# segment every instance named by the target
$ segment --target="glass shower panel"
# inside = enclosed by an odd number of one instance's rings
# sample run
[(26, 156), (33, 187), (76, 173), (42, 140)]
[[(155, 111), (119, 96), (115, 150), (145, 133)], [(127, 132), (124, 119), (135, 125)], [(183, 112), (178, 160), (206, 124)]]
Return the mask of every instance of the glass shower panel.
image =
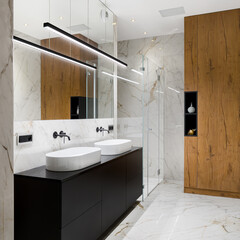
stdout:
[(145, 78), (144, 91), (144, 107), (143, 105), (144, 113), (144, 174), (144, 192), (145, 197), (159, 184), (162, 178), (163, 174), (163, 135), (163, 131), (164, 101), (164, 84), (163, 69), (159, 66), (146, 57), (144, 57), (143, 62), (143, 68), (145, 69), (144, 80)]

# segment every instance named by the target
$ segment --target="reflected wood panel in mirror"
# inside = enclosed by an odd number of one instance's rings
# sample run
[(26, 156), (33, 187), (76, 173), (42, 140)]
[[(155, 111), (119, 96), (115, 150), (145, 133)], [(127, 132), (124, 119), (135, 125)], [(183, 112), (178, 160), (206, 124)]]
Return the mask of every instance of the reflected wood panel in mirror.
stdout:
[[(60, 119), (71, 119), (71, 96), (87, 97), (86, 96), (91, 98), (94, 96), (93, 91), (93, 71), (87, 70), (86, 69), (45, 54), (41, 54), (41, 120)], [(50, 39), (41, 40), (41, 45), (64, 54), (85, 62), (98, 64), (98, 57), (94, 54), (69, 42), (61, 38), (52, 38)], [(75, 36), (93, 45), (98, 48), (98, 44), (77, 33)], [(86, 81), (88, 81), (88, 88), (86, 85)], [(96, 81), (96, 89), (97, 87), (97, 79)]]

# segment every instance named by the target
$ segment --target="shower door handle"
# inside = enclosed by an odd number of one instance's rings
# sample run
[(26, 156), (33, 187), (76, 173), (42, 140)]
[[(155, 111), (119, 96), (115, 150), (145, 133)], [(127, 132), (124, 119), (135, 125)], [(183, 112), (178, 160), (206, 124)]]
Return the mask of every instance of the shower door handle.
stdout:
[(148, 128), (148, 131), (152, 131), (153, 129), (152, 128)]

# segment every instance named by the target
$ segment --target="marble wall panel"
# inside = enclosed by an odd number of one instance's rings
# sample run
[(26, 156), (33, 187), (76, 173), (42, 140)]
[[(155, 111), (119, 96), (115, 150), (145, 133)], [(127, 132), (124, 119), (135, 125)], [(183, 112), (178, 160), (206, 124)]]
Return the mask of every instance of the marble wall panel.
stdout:
[(13, 20), (13, 4), (11, 0), (0, 0), (0, 43), (1, 41), (0, 50), (0, 119), (0, 187), (0, 240), (14, 240), (13, 231), (13, 77), (12, 42)]
[[(14, 137), (16, 141), (17, 134), (26, 133), (33, 133), (33, 141), (31, 144), (23, 145), (19, 145), (15, 144), (15, 158), (14, 171), (15, 173), (44, 165), (46, 164), (45, 154), (49, 152), (71, 147), (86, 146), (93, 146), (96, 141), (113, 138), (113, 133), (108, 134), (105, 132), (104, 134), (96, 132), (96, 128), (101, 126), (107, 129), (109, 125), (113, 125), (113, 119), (88, 119), (84, 120), (61, 120), (39, 121), (31, 121), (15, 122)], [(67, 133), (70, 137), (71, 141), (66, 140), (64, 144), (62, 138), (53, 139), (53, 132), (55, 131), (60, 132), (61, 130)]]
[[(41, 120), (41, 56), (40, 52), (31, 49), (18, 44), (14, 42), (13, 57), (13, 61), (14, 83), (14, 121)], [(19, 34), (18, 32), (18, 36), (40, 45), (40, 41), (37, 40), (24, 34)]]
[[(133, 122), (136, 117), (142, 116), (143, 111), (141, 99), (143, 95), (144, 101), (144, 147), (145, 145), (144, 155), (145, 163), (147, 158), (149, 167), (148, 175), (156, 178), (156, 171), (159, 167), (161, 170), (160, 178), (170, 179), (175, 180), (183, 180), (183, 165), (184, 161), (183, 152), (183, 124), (184, 120), (183, 115), (184, 63), (184, 34), (174, 34), (172, 35), (161, 36), (154, 38), (149, 38), (126, 41), (118, 42), (118, 56), (129, 64), (130, 68), (134, 68), (139, 71), (142, 66), (145, 66), (144, 79), (144, 86), (140, 85), (131, 85), (123, 82), (119, 82), (118, 87), (118, 106), (119, 136), (124, 136), (128, 127), (129, 122)], [(138, 129), (138, 135), (141, 136), (142, 126), (140, 122), (134, 127)], [(127, 73), (128, 78), (135, 78), (132, 74)], [(181, 93), (178, 93), (167, 88), (170, 87), (175, 89)], [(125, 74), (120, 68), (119, 74)]]

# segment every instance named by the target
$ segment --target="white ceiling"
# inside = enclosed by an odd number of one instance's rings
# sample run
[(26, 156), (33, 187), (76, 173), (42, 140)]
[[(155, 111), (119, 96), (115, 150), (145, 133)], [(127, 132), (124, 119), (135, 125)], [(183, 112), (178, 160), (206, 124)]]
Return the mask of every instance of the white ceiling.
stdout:
[[(240, 8), (240, 0), (101, 0), (104, 2), (106, 1), (106, 5), (117, 15), (118, 19), (118, 40), (124, 40), (133, 39), (156, 36), (169, 34), (183, 32), (184, 30), (184, 16), (194, 15), (231, 9)], [(178, 7), (185, 7), (185, 15), (181, 15), (170, 17), (163, 18), (159, 13), (159, 10), (168, 9)], [(130, 21), (134, 17), (135, 22)], [(146, 35), (142, 34), (147, 31)]]
[(102, 19), (101, 11), (105, 9), (104, 5), (99, 0), (14, 0), (14, 30), (39, 40), (55, 36), (54, 34), (49, 35), (49, 31), (43, 28), (43, 22), (50, 22), (60, 28), (68, 32), (70, 32), (69, 27), (83, 24), (89, 27), (89, 30), (79, 31), (71, 33), (80, 33), (98, 43), (111, 42), (113, 41), (113, 28), (112, 24), (113, 20), (113, 14), (108, 10), (108, 17), (106, 20)]

